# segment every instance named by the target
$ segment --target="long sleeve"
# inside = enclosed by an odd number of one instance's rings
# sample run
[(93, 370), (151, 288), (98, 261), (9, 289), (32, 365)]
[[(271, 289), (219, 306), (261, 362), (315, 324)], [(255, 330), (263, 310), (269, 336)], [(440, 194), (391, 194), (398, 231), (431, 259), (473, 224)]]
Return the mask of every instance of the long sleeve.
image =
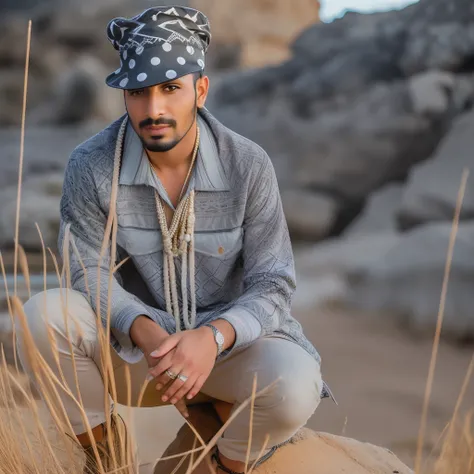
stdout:
[[(88, 297), (90, 293), (90, 303), (94, 311), (98, 313), (97, 300), (98, 293), (100, 300), (100, 310), (102, 321), (105, 327), (108, 312), (109, 290), (110, 246), (108, 246), (103, 258), (99, 259), (107, 220), (107, 216), (101, 207), (96, 184), (84, 152), (79, 149), (74, 150), (66, 170), (61, 205), (60, 231), (58, 244), (61, 255), (64, 261), (63, 246), (67, 227), (69, 224), (71, 238), (77, 250), (75, 251), (71, 242), (68, 253), (72, 289), (80, 292)], [(110, 321), (112, 332), (110, 336), (112, 345), (127, 362), (136, 362), (144, 355), (129, 339), (129, 331), (135, 319), (141, 315), (147, 316), (170, 333), (174, 331), (174, 323), (164, 312), (146, 305), (135, 296), (125, 290), (114, 275), (111, 280)], [(128, 340), (128, 348), (122, 347), (118, 340), (122, 335)], [(116, 337), (117, 332), (122, 334)]]
[(251, 178), (248, 195), (243, 228), (243, 294), (233, 302), (230, 309), (221, 317), (233, 325), (236, 332), (236, 341), (232, 349), (249, 345), (258, 338), (272, 333), (280, 328), (290, 311), (291, 299), (296, 287), (293, 255), (286, 221), (283, 210), (277, 181), (273, 166), (267, 154), (262, 151), (263, 159), (260, 166)]

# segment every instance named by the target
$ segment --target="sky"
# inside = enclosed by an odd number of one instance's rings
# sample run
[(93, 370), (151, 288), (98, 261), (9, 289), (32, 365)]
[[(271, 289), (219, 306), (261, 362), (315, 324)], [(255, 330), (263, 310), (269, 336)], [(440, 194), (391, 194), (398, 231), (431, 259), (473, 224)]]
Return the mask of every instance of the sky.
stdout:
[(418, 0), (320, 0), (322, 5), (321, 14), (321, 19), (326, 22), (342, 15), (346, 9), (364, 12), (368, 12), (388, 10), (400, 8), (416, 2)]

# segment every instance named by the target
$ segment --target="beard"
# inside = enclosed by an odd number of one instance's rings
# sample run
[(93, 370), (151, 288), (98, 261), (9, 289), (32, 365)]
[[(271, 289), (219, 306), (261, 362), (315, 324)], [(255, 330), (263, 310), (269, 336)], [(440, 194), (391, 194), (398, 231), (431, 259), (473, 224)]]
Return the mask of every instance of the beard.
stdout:
[(179, 138), (175, 138), (166, 142), (160, 142), (161, 138), (158, 136), (152, 136), (152, 140), (146, 140), (140, 136), (143, 146), (145, 149), (151, 152), (166, 152), (171, 150), (181, 142), (185, 135)]
[(139, 123), (139, 129), (149, 126), (156, 125), (154, 126), (167, 125), (176, 133), (174, 137), (165, 141), (163, 136), (157, 135), (151, 137), (151, 139), (145, 139), (139, 134), (140, 139), (145, 149), (151, 152), (168, 152), (178, 145), (187, 135), (193, 126), (197, 116), (197, 93), (196, 96), (194, 105), (190, 114), (191, 115), (190, 124), (182, 135), (178, 135), (176, 132), (177, 123), (174, 119), (160, 118), (156, 120), (149, 118)]

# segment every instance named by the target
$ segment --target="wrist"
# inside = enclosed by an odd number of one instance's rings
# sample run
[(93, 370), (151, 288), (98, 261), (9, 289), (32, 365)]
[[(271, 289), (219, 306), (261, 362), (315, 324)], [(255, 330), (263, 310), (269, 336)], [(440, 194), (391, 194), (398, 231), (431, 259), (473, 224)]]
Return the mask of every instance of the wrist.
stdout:
[[(236, 335), (234, 327), (229, 323), (225, 320), (215, 320), (208, 323), (218, 330), (219, 333), (223, 336), (222, 347), (221, 352), (225, 351), (231, 348), (234, 344), (236, 339)], [(207, 330), (212, 336), (212, 337), (217, 349), (219, 345), (216, 340), (216, 336), (211, 328), (207, 326), (202, 327)]]
[(139, 347), (144, 354), (148, 354), (155, 350), (162, 341), (168, 337), (168, 333), (155, 322), (146, 316), (141, 315), (134, 321), (130, 329), (130, 337), (135, 345)]

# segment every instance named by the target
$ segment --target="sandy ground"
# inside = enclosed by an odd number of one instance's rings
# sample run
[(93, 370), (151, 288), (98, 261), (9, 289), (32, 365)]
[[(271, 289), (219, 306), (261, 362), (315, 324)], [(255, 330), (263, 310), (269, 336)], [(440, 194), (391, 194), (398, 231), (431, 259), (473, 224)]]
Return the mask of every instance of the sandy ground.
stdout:
[[(413, 466), (427, 376), (432, 347), (431, 341), (414, 339), (392, 325), (353, 314), (348, 315), (339, 310), (301, 311), (296, 315), (304, 326), (308, 336), (315, 344), (323, 357), (323, 373), (338, 401), (338, 406), (326, 399), (322, 403), (307, 426), (316, 430), (345, 435), (390, 448), (409, 465)], [(440, 348), (430, 406), (426, 440), (426, 454), (432, 450), (442, 430), (451, 417), (467, 369), (473, 353), (473, 348), (458, 348), (442, 343)], [(181, 424), (180, 417), (172, 407), (134, 410), (137, 437), (139, 441), (141, 458), (144, 464), (141, 473), (150, 472), (146, 463), (156, 459), (174, 436)], [(474, 383), (471, 382), (466, 398), (474, 408)]]
[[(307, 311), (298, 315), (310, 338), (323, 356), (323, 374), (339, 402), (339, 407), (328, 401), (323, 401), (308, 425), (316, 430), (342, 434), (390, 448), (410, 466), (414, 465), (414, 457), (433, 342), (413, 338), (381, 318), (377, 321), (354, 314), (326, 310), (322, 311)], [(430, 452), (434, 447), (446, 423), (450, 420), (467, 370), (474, 351), (473, 348), (458, 348), (444, 343), (440, 345), (429, 412), (426, 440), (426, 453)], [(471, 379), (463, 408), (474, 408), (474, 383)]]

